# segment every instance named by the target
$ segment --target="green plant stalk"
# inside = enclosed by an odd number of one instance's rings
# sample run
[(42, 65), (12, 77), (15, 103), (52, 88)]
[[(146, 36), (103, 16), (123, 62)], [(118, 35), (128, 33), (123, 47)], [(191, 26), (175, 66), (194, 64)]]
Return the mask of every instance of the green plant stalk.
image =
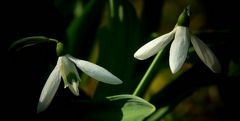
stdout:
[(146, 121), (153, 121), (160, 120), (165, 116), (171, 111), (171, 107), (170, 106), (166, 106), (166, 107), (159, 108), (155, 113), (148, 118), (147, 119)]
[(165, 53), (162, 51), (166, 49), (164, 48), (165, 49), (161, 49), (155, 57), (148, 69), (138, 85), (133, 94), (133, 95), (137, 96), (141, 96), (139, 97), (143, 96), (144, 93), (147, 88), (150, 84), (152, 80), (152, 78), (155, 72), (157, 67), (158, 67), (158, 65), (162, 59), (162, 53)]

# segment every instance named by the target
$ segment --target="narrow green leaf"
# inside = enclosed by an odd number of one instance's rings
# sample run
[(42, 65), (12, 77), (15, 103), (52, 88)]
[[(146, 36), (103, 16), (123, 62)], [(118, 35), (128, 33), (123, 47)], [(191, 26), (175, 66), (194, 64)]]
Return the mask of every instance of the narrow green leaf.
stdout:
[(16, 41), (12, 44), (11, 45), (9, 48), (9, 51), (18, 51), (26, 47), (32, 46), (38, 44), (46, 42), (51, 42), (49, 41), (57, 42), (57, 40), (53, 39), (43, 36), (30, 36), (32, 37), (27, 37), (20, 39)]
[[(74, 57), (83, 58), (88, 58), (90, 52), (95, 39), (95, 35), (101, 21), (102, 13), (105, 5), (105, 1), (107, 0), (91, 0), (91, 1), (87, 3), (82, 12), (81, 15), (75, 17), (70, 24), (67, 29), (67, 41), (66, 46), (67, 44), (68, 53), (74, 56)], [(80, 54), (81, 56), (81, 57), (79, 56)]]
[(121, 0), (119, 1), (113, 0), (112, 10), (110, 9), (108, 25), (101, 27), (98, 32), (99, 44), (99, 58), (97, 63), (107, 69), (118, 77), (123, 80), (123, 84), (115, 86), (112, 88), (108, 85), (101, 83), (98, 86), (96, 91), (95, 96), (99, 98), (119, 94), (127, 94), (131, 93), (138, 83), (137, 76), (134, 76), (136, 72), (134, 71), (137, 61), (133, 57), (135, 50), (140, 46), (139, 41), (141, 37), (140, 21), (136, 14), (136, 12), (133, 6), (129, 1)]

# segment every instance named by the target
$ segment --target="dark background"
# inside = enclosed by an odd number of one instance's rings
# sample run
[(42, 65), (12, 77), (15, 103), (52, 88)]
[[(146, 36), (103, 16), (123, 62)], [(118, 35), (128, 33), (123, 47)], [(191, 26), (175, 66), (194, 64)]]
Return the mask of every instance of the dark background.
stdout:
[[(34, 0), (30, 1), (24, 0), (19, 1), (15, 0), (1, 3), (1, 27), (0, 25), (1, 33), (1, 52), (3, 52), (1, 58), (2, 75), (1, 82), (1, 101), (4, 101), (1, 104), (1, 116), (6, 117), (6, 120), (14, 119), (21, 120), (35, 120), (37, 116), (36, 113), (36, 107), (40, 92), (45, 82), (41, 81), (47, 78), (43, 76), (49, 71), (49, 64), (53, 64), (56, 60), (56, 56), (53, 50), (54, 44), (43, 44), (28, 48), (16, 54), (8, 51), (8, 47), (16, 40), (29, 36), (43, 35), (61, 40), (65, 38), (65, 30), (71, 20), (71, 16), (65, 16), (60, 13), (51, 0)], [(217, 54), (222, 62), (226, 61), (227, 62), (229, 58), (233, 58), (235, 61), (239, 62), (239, 25), (239, 7), (235, 0), (222, 1), (214, 0), (209, 1), (205, 0), (201, 2), (205, 5), (205, 9), (208, 14), (209, 27), (219, 29), (226, 29), (231, 31), (223, 38), (218, 39), (228, 39), (229, 42), (223, 46), (219, 46)], [(239, 76), (226, 79), (221, 83), (219, 85), (225, 107), (223, 120), (230, 121), (235, 121), (239, 120), (238, 114), (239, 110), (239, 86), (237, 80), (239, 81)]]

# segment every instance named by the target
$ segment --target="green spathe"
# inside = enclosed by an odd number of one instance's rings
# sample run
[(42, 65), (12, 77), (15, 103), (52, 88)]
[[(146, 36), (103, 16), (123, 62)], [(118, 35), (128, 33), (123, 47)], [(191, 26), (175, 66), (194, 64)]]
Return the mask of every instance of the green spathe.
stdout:
[(183, 11), (178, 18), (177, 24), (178, 26), (182, 26), (189, 27), (190, 19), (190, 7), (186, 7)]

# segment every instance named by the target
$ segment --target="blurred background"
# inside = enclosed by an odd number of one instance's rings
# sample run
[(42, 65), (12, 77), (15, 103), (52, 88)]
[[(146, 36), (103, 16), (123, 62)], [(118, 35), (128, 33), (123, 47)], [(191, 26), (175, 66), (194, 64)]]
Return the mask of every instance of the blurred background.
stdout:
[[(169, 32), (173, 29), (181, 12), (190, 2), (187, 0), (34, 0), (30, 1), (24, 0), (19, 1), (15, 0), (2, 3), (1, 14), (1, 28), (2, 32), (1, 47), (3, 54), (2, 58), (4, 70), (2, 81), (2, 87), (3, 103), (1, 103), (3, 112), (11, 114), (13, 117), (5, 117), (8, 119), (14, 118), (32, 120), (40, 120), (48, 118), (53, 119), (61, 119), (64, 111), (77, 113), (81, 109), (74, 108), (69, 110), (68, 104), (72, 108), (71, 101), (83, 99), (99, 99), (103, 97), (120, 94), (132, 94), (154, 58), (154, 56), (144, 61), (137, 60), (133, 56), (137, 49), (154, 38)], [(191, 0), (191, 6), (190, 29), (197, 36), (215, 53), (222, 66), (222, 71), (219, 75), (214, 73), (203, 64), (196, 54), (193, 48), (190, 48), (186, 62), (181, 70), (174, 75), (170, 73), (168, 61), (169, 55), (169, 49), (165, 52), (163, 58), (151, 77), (153, 83), (149, 84), (142, 97), (157, 107), (157, 111), (148, 119), (159, 121), (238, 121), (239, 97), (239, 88), (237, 84), (239, 80), (240, 70), (240, 50), (238, 46), (239, 21), (238, 4), (233, 0), (223, 1), (213, 0), (209, 1), (205, 0)], [(76, 99), (68, 90), (63, 88), (62, 82), (47, 114), (37, 115), (36, 110), (39, 96), (48, 76), (55, 65), (57, 58), (55, 50), (56, 44), (50, 42), (27, 47), (20, 50), (12, 51), (8, 50), (9, 46), (14, 42), (18, 40), (30, 36), (44, 36), (56, 39), (64, 43), (68, 52), (75, 57), (95, 63), (105, 68), (125, 82), (121, 85), (114, 86), (98, 82), (81, 73), (82, 83), (81, 82), (82, 95)], [(62, 105), (64, 108), (57, 108)]]

